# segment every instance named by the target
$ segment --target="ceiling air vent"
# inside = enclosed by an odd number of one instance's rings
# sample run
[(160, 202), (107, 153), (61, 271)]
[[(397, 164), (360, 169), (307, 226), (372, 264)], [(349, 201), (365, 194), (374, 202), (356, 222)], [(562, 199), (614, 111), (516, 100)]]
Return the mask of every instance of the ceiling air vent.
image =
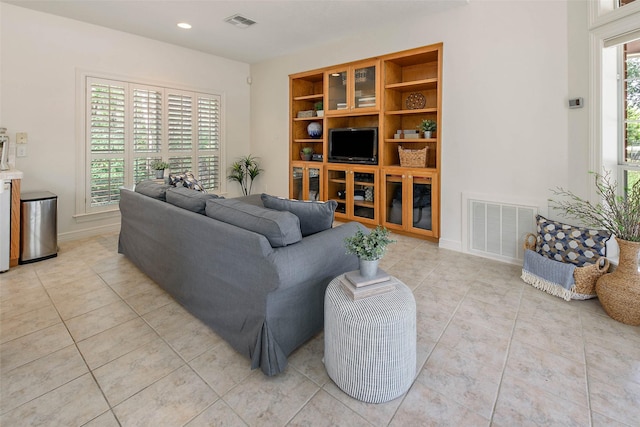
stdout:
[(252, 25), (256, 23), (256, 22), (239, 14), (236, 14), (231, 16), (224, 19), (224, 21), (229, 23), (239, 28), (247, 28)]

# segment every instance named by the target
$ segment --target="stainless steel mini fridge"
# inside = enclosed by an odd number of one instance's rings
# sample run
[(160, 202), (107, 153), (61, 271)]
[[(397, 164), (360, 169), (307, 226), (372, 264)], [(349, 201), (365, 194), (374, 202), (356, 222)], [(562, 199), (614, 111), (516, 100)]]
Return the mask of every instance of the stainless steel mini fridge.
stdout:
[(20, 246), (20, 254), (19, 263), (22, 264), (33, 262), (57, 256), (57, 196), (47, 191), (39, 191), (35, 192), (27, 192), (21, 194), (21, 223)]

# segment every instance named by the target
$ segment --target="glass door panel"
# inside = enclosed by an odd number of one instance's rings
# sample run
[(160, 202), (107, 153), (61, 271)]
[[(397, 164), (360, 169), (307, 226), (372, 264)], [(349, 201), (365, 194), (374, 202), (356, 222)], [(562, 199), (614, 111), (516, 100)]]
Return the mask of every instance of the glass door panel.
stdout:
[(328, 72), (328, 94), (327, 99), (328, 105), (324, 107), (329, 111), (348, 110), (347, 99), (347, 95), (348, 91), (347, 80), (348, 75), (346, 70), (342, 71)]
[(335, 212), (338, 216), (347, 214), (347, 206), (346, 199), (347, 195), (346, 178), (346, 170), (327, 170), (328, 177), (327, 182), (328, 182), (327, 189), (327, 196), (328, 200), (335, 200), (338, 204)]
[(353, 69), (354, 95), (354, 101), (353, 105), (355, 109), (366, 108), (376, 108), (376, 66), (369, 66), (367, 67)]
[(412, 184), (413, 210), (412, 211), (412, 227), (424, 230), (432, 230), (432, 182), (431, 178), (419, 177), (414, 177)]
[(302, 200), (303, 194), (303, 184), (304, 172), (302, 167), (292, 167), (292, 191), (291, 198), (295, 199)]
[(375, 174), (373, 173), (360, 172), (354, 171), (353, 176), (353, 186), (352, 190), (353, 196), (353, 213), (354, 217), (369, 219), (375, 219)]
[(308, 168), (309, 178), (308, 176), (309, 187), (307, 196), (304, 200), (316, 201), (320, 200), (320, 190), (321, 174), (319, 168), (313, 168)]
[(402, 225), (403, 187), (403, 179), (402, 175), (389, 174), (385, 176), (385, 194), (386, 198), (385, 203), (385, 221), (393, 224)]

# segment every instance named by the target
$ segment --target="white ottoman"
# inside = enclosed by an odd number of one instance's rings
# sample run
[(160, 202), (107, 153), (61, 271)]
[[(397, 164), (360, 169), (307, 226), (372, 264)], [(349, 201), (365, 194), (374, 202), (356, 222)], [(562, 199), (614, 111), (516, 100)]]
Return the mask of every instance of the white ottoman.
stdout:
[(325, 296), (324, 361), (328, 375), (340, 389), (356, 399), (370, 403), (382, 403), (393, 399), (405, 393), (414, 381), (416, 365), (416, 306), (412, 292), (407, 286), (395, 279), (397, 283), (395, 291), (359, 300), (353, 302), (344, 292), (337, 277), (328, 285)]

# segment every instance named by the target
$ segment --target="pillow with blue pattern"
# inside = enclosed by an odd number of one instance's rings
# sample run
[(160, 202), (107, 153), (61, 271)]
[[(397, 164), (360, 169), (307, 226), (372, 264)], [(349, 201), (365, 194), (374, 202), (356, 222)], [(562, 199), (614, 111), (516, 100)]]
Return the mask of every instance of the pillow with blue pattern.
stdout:
[(176, 187), (182, 187), (182, 186), (205, 193), (207, 193), (203, 185), (197, 180), (192, 172), (185, 172), (180, 174), (169, 174), (169, 185)]
[(556, 221), (550, 220), (538, 214), (536, 218), (538, 232), (536, 246), (536, 251), (540, 254), (550, 259), (567, 263), (571, 263), (579, 267), (596, 263), (598, 258), (606, 256), (606, 243), (611, 236), (610, 232), (590, 228), (573, 226)]

